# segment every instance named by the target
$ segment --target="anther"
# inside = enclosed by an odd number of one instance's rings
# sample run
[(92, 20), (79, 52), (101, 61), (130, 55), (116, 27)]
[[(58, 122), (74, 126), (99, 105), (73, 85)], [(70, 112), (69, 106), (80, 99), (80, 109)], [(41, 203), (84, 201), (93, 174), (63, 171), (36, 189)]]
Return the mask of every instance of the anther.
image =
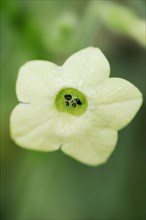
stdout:
[(72, 104), (72, 108), (73, 106), (75, 109), (76, 105), (76, 102), (73, 102)]
[(69, 106), (69, 102), (67, 101), (65, 101), (65, 105), (68, 106)]
[(82, 101), (81, 103), (80, 99), (77, 98), (76, 101), (78, 105), (82, 105)]
[(72, 98), (73, 97), (69, 94), (65, 95), (64, 94), (64, 98), (67, 100), (71, 100)]

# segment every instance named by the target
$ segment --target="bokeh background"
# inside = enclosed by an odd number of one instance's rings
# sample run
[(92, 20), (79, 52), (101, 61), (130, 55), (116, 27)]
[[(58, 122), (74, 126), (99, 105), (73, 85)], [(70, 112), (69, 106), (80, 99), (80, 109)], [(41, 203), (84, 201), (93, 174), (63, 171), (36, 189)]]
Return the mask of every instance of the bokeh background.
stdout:
[(1, 56), (1, 150), (1, 165), (2, 171), (1, 200), (2, 219), (25, 220), (86, 220), (141, 220), (146, 218), (145, 213), (145, 166), (145, 120), (144, 115), (145, 103), (142, 107), (132, 122), (124, 129), (119, 132), (119, 139), (116, 149), (106, 164), (93, 168), (82, 164), (65, 155), (60, 151), (49, 153), (42, 153), (30, 151), (20, 148), (14, 144), (10, 137), (9, 130), (9, 119), (11, 111), (18, 102), (15, 93), (15, 84), (19, 67), (27, 61), (37, 59), (49, 60), (61, 65), (69, 55), (82, 48), (89, 46), (95, 46), (100, 48), (108, 58), (111, 66), (111, 76), (121, 77), (130, 81), (140, 89), (145, 97), (145, 45), (144, 38), (145, 32), (143, 24), (143, 20), (146, 14), (145, 9), (145, 1), (141, 0), (117, 1), (77, 1), (73, 0), (67, 1), (35, 1), (1, 1)]

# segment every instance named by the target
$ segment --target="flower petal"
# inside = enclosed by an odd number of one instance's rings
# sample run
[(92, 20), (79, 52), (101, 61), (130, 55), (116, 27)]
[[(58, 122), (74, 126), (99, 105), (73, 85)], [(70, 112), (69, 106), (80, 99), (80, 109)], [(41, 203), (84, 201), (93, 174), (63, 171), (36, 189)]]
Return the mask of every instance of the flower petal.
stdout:
[(14, 141), (19, 145), (25, 148), (42, 151), (53, 151), (59, 149), (61, 142), (58, 138), (57, 139), (54, 132), (54, 126), (57, 122), (55, 120), (53, 111), (53, 107), (48, 106), (48, 102), (47, 104), (41, 103), (40, 105), (34, 104), (20, 104), (16, 106), (11, 115), (10, 121), (11, 129), (11, 136)]
[(89, 132), (82, 135), (81, 134), (77, 134), (77, 135), (70, 138), (67, 143), (63, 144), (61, 148), (64, 153), (78, 160), (83, 163), (84, 163), (88, 165), (95, 166), (103, 163), (107, 160), (114, 149), (115, 146), (117, 141), (117, 133), (115, 130), (106, 128), (97, 128), (93, 127), (88, 131)]
[(50, 62), (46, 61), (39, 61), (35, 60), (37, 61), (30, 61), (25, 64), (20, 68), (16, 86), (16, 91), (18, 99), (22, 102), (34, 102), (40, 100), (44, 98), (49, 98), (47, 99), (54, 97), (54, 96), (60, 87), (61, 79), (61, 67), (58, 66)]
[(119, 78), (110, 78), (97, 87), (96, 92), (94, 95), (92, 93), (92, 98), (90, 102), (91, 107), (93, 104), (94, 108), (93, 107), (95, 113), (96, 111), (96, 116), (97, 116), (95, 120), (100, 126), (107, 126), (118, 130), (122, 128), (128, 124), (131, 121), (138, 111), (142, 103), (142, 95), (141, 93), (134, 85), (127, 81), (123, 79)]
[(100, 82), (109, 77), (110, 71), (110, 67), (108, 62), (106, 58), (100, 49), (91, 47), (85, 49), (83, 49), (69, 57), (63, 66), (64, 73), (64, 77), (68, 82), (69, 85), (75, 86), (75, 87), (83, 92), (97, 86)]

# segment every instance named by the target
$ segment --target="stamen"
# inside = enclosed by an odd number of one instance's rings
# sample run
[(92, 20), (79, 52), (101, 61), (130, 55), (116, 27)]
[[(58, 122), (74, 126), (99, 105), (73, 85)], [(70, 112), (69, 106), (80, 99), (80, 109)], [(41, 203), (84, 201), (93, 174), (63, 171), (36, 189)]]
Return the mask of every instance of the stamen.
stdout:
[(80, 99), (77, 98), (76, 101), (78, 105), (82, 105), (82, 101), (81, 103)]
[(73, 102), (72, 104), (72, 108), (73, 106), (75, 109), (76, 105), (76, 102)]
[(69, 102), (67, 101), (65, 101), (65, 105), (68, 106), (69, 106)]
[(65, 95), (64, 94), (64, 98), (67, 100), (71, 100), (72, 98), (73, 97), (69, 94)]

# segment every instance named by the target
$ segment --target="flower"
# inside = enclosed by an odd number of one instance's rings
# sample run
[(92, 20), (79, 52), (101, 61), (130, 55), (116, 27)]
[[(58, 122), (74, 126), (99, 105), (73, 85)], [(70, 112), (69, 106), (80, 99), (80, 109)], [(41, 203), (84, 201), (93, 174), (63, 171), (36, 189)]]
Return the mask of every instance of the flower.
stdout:
[(110, 68), (108, 61), (99, 48), (90, 47), (81, 50), (69, 57), (63, 66), (58, 66), (50, 62), (38, 60), (28, 62), (20, 68), (16, 86), (16, 91), (18, 99), (21, 103), (16, 106), (11, 115), (10, 122), (11, 137), (16, 143), (24, 148), (41, 151), (54, 151), (60, 149), (66, 154), (83, 163), (94, 166), (104, 163), (110, 156), (114, 149), (118, 139), (117, 132), (128, 124), (133, 118), (138, 111), (142, 103), (142, 94), (132, 83), (120, 78), (109, 78)]

